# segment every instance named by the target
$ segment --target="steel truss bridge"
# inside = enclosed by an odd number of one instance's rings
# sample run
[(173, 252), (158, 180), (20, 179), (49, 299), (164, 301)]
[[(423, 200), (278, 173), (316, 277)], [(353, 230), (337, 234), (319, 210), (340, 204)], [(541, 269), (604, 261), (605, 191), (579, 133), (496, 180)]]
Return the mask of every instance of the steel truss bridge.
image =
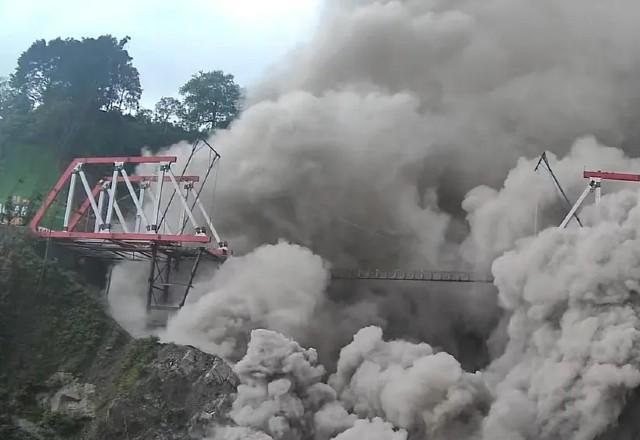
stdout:
[[(164, 310), (180, 308), (184, 305), (201, 262), (206, 259), (221, 264), (232, 255), (226, 242), (222, 241), (215, 228), (211, 216), (200, 199), (201, 192), (221, 156), (205, 141), (198, 141), (192, 147), (191, 153), (179, 175), (172, 170), (178, 159), (172, 156), (80, 158), (73, 160), (52, 190), (30, 224), (30, 229), (34, 235), (73, 249), (76, 253), (108, 261), (126, 260), (147, 261), (149, 265), (147, 308)], [(349, 280), (467, 283), (493, 283), (492, 274), (463, 271), (333, 268), (330, 276), (335, 281)], [(587, 196), (594, 192), (596, 204), (600, 201), (602, 180), (640, 182), (640, 175), (597, 171), (584, 171), (583, 176), (590, 181), (576, 203), (572, 206), (543, 153), (536, 169), (545, 163), (570, 210), (560, 226), (564, 229), (573, 218), (582, 226), (577, 213)], [(190, 163), (199, 149), (198, 144), (208, 155), (208, 168), (200, 175), (185, 175)], [(190, 264), (186, 282), (177, 283), (175, 278), (181, 261)], [(129, 175), (127, 169), (140, 165), (146, 166), (147, 175)], [(179, 291), (178, 303), (170, 303), (170, 288)], [(64, 211), (62, 222), (56, 221), (55, 209)], [(202, 158), (197, 161), (203, 165), (207, 160)], [(125, 214), (135, 214), (131, 220)]]
[[(196, 142), (180, 174), (173, 171), (178, 157), (169, 156), (77, 158), (73, 160), (47, 197), (29, 225), (34, 235), (72, 249), (78, 254), (109, 262), (121, 260), (147, 261), (149, 265), (147, 296), (147, 309), (177, 309), (184, 305), (201, 262), (207, 260), (220, 264), (231, 255), (226, 242), (219, 237), (209, 213), (199, 197), (220, 155), (204, 140), (199, 149)], [(185, 175), (190, 163), (199, 150), (208, 156), (198, 160), (201, 165), (209, 163), (203, 175)], [(188, 264), (188, 280), (181, 282), (175, 280), (181, 264)], [(129, 175), (128, 169), (142, 165), (146, 167), (147, 175)], [(58, 212), (65, 213), (61, 222)]]

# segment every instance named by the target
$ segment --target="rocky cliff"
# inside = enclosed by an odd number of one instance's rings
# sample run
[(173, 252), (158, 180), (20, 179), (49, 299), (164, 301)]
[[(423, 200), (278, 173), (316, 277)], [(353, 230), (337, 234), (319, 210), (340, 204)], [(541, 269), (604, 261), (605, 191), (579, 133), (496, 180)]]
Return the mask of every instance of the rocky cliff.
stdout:
[(66, 269), (64, 264), (49, 257), (44, 265), (42, 244), (34, 241), (19, 232), (2, 229), (0, 233), (0, 438), (7, 440), (18, 439), (168, 439), (203, 438), (212, 422), (224, 423), (238, 382), (230, 368), (222, 359), (202, 352), (192, 347), (160, 344), (154, 339), (134, 340), (105, 314), (99, 286), (94, 286), (80, 273)]

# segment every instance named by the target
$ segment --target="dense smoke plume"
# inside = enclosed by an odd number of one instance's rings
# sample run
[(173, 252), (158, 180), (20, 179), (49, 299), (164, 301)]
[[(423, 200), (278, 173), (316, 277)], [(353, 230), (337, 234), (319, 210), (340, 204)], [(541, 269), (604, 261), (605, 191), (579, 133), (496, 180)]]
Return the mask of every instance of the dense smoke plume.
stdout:
[(404, 341), (383, 341), (381, 328), (369, 327), (361, 330), (353, 337), (353, 341), (341, 351), (336, 373), (328, 381), (337, 392), (340, 401), (348, 410), (364, 418), (382, 417), (397, 427), (402, 428), (415, 435), (435, 439), (463, 438), (477, 429), (488, 406), (489, 394), (479, 374), (471, 374), (463, 371), (458, 361), (445, 352), (436, 353), (427, 343), (414, 344)]
[(640, 384), (640, 328), (638, 303), (640, 255), (640, 208), (636, 192), (633, 208), (624, 210), (630, 206), (625, 197), (607, 196), (603, 201), (608, 212), (617, 211), (618, 222), (604, 221), (595, 226), (577, 230), (565, 231), (552, 228), (541, 233), (538, 237), (521, 242), (515, 248), (496, 260), (493, 269), (502, 304), (511, 316), (508, 328), (508, 342), (504, 354), (491, 365), (485, 376), (495, 384), (496, 399), (485, 423), (485, 438), (592, 439), (617, 418), (624, 404), (626, 394)]
[[(487, 439), (594, 439), (615, 423), (630, 392), (640, 384), (638, 301), (640, 273), (638, 192), (606, 182), (602, 206), (583, 210), (584, 229), (555, 230), (567, 211), (546, 171), (534, 171), (538, 156), (546, 149), (552, 167), (572, 201), (587, 185), (581, 174), (584, 168), (639, 171), (635, 116), (640, 109), (639, 5), (627, 0), (486, 0), (327, 0), (316, 33), (250, 93), (245, 111), (229, 130), (219, 131), (211, 140), (223, 155), (217, 183), (208, 185), (202, 196), (212, 209), (214, 222), (238, 255), (213, 275), (199, 280), (189, 304), (172, 318), (163, 337), (217, 353), (232, 361), (242, 382), (232, 416), (238, 426), (214, 427), (214, 439)], [(327, 289), (329, 266), (492, 270), (496, 287), (334, 283)], [(121, 296), (112, 300), (113, 312), (131, 327), (136, 321)], [(183, 162), (189, 156), (190, 145), (180, 144), (168, 149)], [(191, 173), (204, 169), (204, 161), (192, 164)]]
[(245, 353), (248, 336), (253, 328), (263, 327), (283, 332), (303, 342), (315, 309), (325, 300), (324, 293), (330, 278), (322, 260), (304, 247), (282, 244), (261, 247), (247, 255), (232, 259), (224, 265), (207, 286), (211, 291), (185, 306), (169, 323), (165, 337), (179, 343), (195, 345), (233, 361), (239, 360)]

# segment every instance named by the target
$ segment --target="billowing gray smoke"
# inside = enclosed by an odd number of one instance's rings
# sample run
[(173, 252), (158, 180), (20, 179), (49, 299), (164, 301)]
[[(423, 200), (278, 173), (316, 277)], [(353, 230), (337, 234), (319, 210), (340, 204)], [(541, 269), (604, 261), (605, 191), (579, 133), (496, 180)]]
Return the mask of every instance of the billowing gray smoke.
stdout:
[[(342, 350), (337, 371), (331, 378), (328, 385), (321, 382), (325, 369), (317, 364), (316, 350), (303, 348), (295, 342), (273, 331), (261, 330), (253, 331), (246, 355), (234, 368), (242, 382), (231, 415), (235, 422), (256, 432), (267, 433), (273, 439), (313, 438), (317, 440), (364, 437), (395, 438), (406, 438), (408, 432), (436, 439), (458, 438), (477, 429), (488, 406), (489, 394), (479, 374), (464, 373), (456, 360), (446, 353), (435, 353), (428, 344), (414, 344), (403, 341), (383, 342), (380, 328), (367, 326), (358, 332), (351, 343)], [(242, 438), (248, 432), (243, 428), (218, 427), (215, 438)]]
[(482, 183), (498, 186), (521, 155), (532, 157), (546, 149), (565, 153), (579, 135), (596, 134), (607, 144), (616, 146), (636, 138), (634, 112), (638, 110), (640, 56), (634, 48), (640, 43), (640, 34), (636, 29), (640, 6), (625, 0), (604, 6), (596, 0), (575, 1), (348, 1), (327, 1), (325, 17), (311, 43), (298, 51), (285, 68), (255, 92), (247, 111), (231, 130), (216, 137), (225, 159), (217, 206), (217, 218), (236, 246), (253, 245), (283, 236), (310, 247), (331, 261), (392, 265), (433, 264), (459, 264), (449, 244), (467, 233), (460, 204), (468, 190)]
[(274, 246), (264, 246), (245, 256), (232, 259), (222, 267), (207, 287), (212, 290), (197, 300), (186, 305), (169, 323), (166, 337), (179, 343), (196, 345), (210, 352), (216, 353), (230, 360), (239, 360), (244, 354), (251, 329), (257, 326), (277, 330), (303, 341), (314, 311), (325, 299), (324, 293), (328, 282), (328, 273), (323, 266), (323, 260), (307, 249), (282, 243)]
[[(581, 175), (583, 168), (638, 171), (636, 115), (640, 109), (640, 5), (628, 0), (327, 0), (320, 23), (309, 43), (299, 48), (250, 93), (246, 110), (229, 130), (218, 132), (212, 141), (224, 156), (216, 185), (209, 185), (202, 197), (212, 205), (214, 222), (239, 255), (212, 277), (200, 281), (190, 303), (171, 320), (163, 337), (217, 352), (233, 362), (242, 381), (232, 418), (241, 426), (217, 427), (211, 436), (218, 438), (295, 439), (592, 439), (609, 428), (621, 413), (627, 394), (640, 383), (638, 340), (638, 195), (617, 185), (606, 185), (603, 206), (584, 210), (584, 230), (545, 229), (560, 222), (566, 211), (548, 175), (532, 170), (544, 149), (571, 199), (575, 199), (586, 184)], [(373, 285), (333, 284), (327, 293), (327, 264), (346, 266), (493, 270), (498, 291), (477, 287), (389, 284)], [(190, 147), (184, 143), (169, 150), (185, 160)], [(124, 293), (113, 302), (114, 313), (123, 310)], [(328, 379), (319, 363), (336, 372)], [(261, 327), (281, 333), (253, 332)]]
[(640, 257), (640, 209), (637, 192), (604, 198), (604, 211), (617, 214), (595, 226), (567, 232), (553, 228), (543, 232), (536, 238), (523, 241), (496, 261), (493, 268), (502, 303), (511, 316), (508, 328), (508, 342), (504, 354), (492, 364), (486, 373), (487, 379), (494, 383), (496, 397), (484, 427), (485, 438), (531, 438), (550, 439), (561, 438), (592, 439), (619, 415), (628, 392), (640, 384), (640, 306), (638, 302)]
[(229, 132), (221, 132), (214, 140), (224, 155), (216, 199), (215, 216), (222, 231), (238, 251), (245, 252), (264, 242), (285, 238), (307, 246), (329, 260), (343, 265), (352, 262), (387, 265), (459, 265), (452, 243), (461, 239), (468, 233), (460, 204), (469, 190), (483, 183), (498, 187), (521, 155), (534, 156), (546, 149), (565, 154), (577, 137), (592, 133), (609, 145), (617, 146), (636, 139), (634, 112), (638, 108), (640, 56), (634, 49), (640, 42), (636, 24), (640, 16), (640, 6), (620, 0), (606, 6), (596, 0), (578, 1), (528, 0), (500, 1), (357, 1), (329, 0), (315, 36), (251, 94), (246, 111)]

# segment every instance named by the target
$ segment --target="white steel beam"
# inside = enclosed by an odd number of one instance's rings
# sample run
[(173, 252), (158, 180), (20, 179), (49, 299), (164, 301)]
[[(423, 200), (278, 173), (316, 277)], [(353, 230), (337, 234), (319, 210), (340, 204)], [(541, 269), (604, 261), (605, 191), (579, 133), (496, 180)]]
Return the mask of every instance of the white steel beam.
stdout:
[(130, 232), (126, 223), (126, 221), (121, 210), (117, 201), (118, 200), (114, 201), (114, 210), (122, 227), (124, 233), (128, 233)]
[(180, 187), (172, 170), (169, 169), (168, 174), (177, 194), (181, 201), (186, 213), (194, 228), (194, 229), (199, 230), (200, 228), (197, 223), (190, 208)]
[(559, 227), (562, 229), (566, 228), (566, 227), (571, 219), (577, 211), (591, 191), (594, 189), (593, 181), (590, 181), (588, 186), (585, 189), (581, 195), (571, 209)]
[(114, 209), (114, 203), (116, 198), (117, 188), (117, 181), (119, 169), (122, 165), (121, 163), (115, 163), (110, 187), (108, 204), (105, 222), (106, 224), (106, 230), (110, 230), (110, 227), (113, 215)]
[(214, 226), (199, 197), (197, 197), (195, 201), (196, 201), (196, 204), (201, 212), (210, 231), (216, 243), (217, 244), (221, 242), (220, 236), (218, 234)]
[[(183, 206), (183, 209), (182, 209), (179, 217), (178, 230), (182, 233), (185, 223), (186, 215), (186, 211)], [(191, 192), (192, 185), (190, 182), (189, 184), (185, 186), (186, 194), (185, 199), (188, 203)]]
[(155, 228), (155, 233), (159, 233), (159, 225), (158, 225), (160, 210), (160, 206), (164, 182), (165, 172), (165, 167), (169, 166), (169, 163), (161, 163), (158, 170), (157, 176), (157, 180), (156, 184), (157, 192), (154, 202), (154, 208), (152, 229)]
[[(140, 186), (139, 195), (138, 201), (139, 209), (137, 205), (136, 207), (138, 210), (136, 215), (135, 230), (136, 234), (140, 232), (142, 218), (141, 213), (144, 213), (144, 205), (145, 189), (146, 183), (144, 183)], [(148, 220), (147, 223), (148, 225)]]
[[(98, 212), (102, 213), (104, 209), (104, 203), (105, 193), (107, 189), (106, 182), (101, 189), (99, 195), (98, 204), (97, 209), (98, 207)], [(100, 226), (98, 222), (96, 220), (94, 228), (94, 232), (99, 232), (99, 228)]]
[(71, 176), (68, 195), (65, 210), (63, 225), (63, 230), (67, 231), (68, 229), (71, 213), (73, 206), (77, 176), (78, 172), (81, 168), (81, 164), (79, 164), (74, 171)]
[(96, 221), (100, 226), (104, 224), (101, 213), (98, 209), (92, 190), (89, 185), (86, 176), (82, 170), (79, 170), (78, 174), (79, 174), (81, 181), (86, 193), (93, 211), (96, 218)]
[[(147, 188), (146, 189), (146, 193), (150, 195), (151, 198), (155, 206), (155, 204), (157, 200), (155, 192), (152, 190), (150, 186)], [(164, 223), (164, 226), (169, 233), (172, 234), (171, 229), (167, 224), (166, 220)], [(159, 225), (158, 229), (158, 233), (159, 233), (160, 227)]]
[[(149, 225), (149, 221), (144, 212), (141, 202), (136, 194), (132, 184), (126, 171), (123, 167), (120, 171), (126, 186), (134, 203), (136, 207), (137, 213), (137, 217), (141, 218), (145, 223), (145, 225)], [(144, 195), (144, 191), (145, 190), (141, 189), (140, 199), (143, 199)]]

